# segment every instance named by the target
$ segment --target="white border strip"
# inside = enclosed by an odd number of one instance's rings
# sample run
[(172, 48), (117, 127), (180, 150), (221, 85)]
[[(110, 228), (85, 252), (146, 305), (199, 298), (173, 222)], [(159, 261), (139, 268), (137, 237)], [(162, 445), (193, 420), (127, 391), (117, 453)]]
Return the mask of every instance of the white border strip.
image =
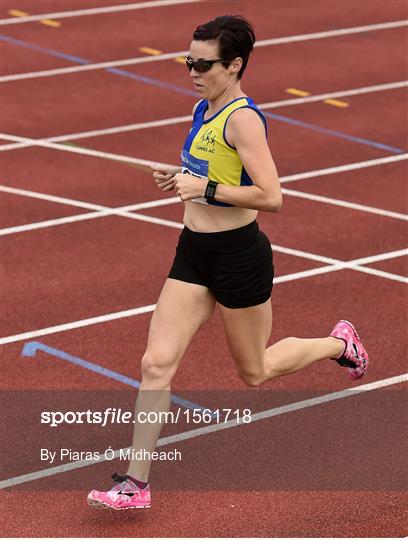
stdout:
[[(345, 389), (320, 396), (292, 403), (255, 413), (251, 415), (251, 422), (247, 423), (240, 422), (242, 418), (214, 424), (180, 433), (159, 439), (156, 448), (161, 447), (231, 428), (250, 426), (254, 423), (260, 421), (331, 402), (387, 387), (392, 385), (404, 383), (408, 381), (408, 373), (403, 374), (380, 380), (370, 383)], [(0, 481), (0, 489), (8, 488), (17, 485), (92, 465), (105, 461), (106, 459), (103, 455), (100, 459), (76, 461), (14, 477)], [(125, 452), (131, 447), (114, 450), (114, 457), (118, 458), (121, 452)]]
[[(14, 18), (0, 19), (0, 26), (25, 23), (47, 19), (60, 19), (70, 17), (75, 17), (87, 15), (95, 15), (107, 13), (121, 12), (149, 8), (169, 6), (190, 3), (195, 3), (202, 0), (156, 0), (154, 1), (140, 2), (136, 3), (117, 5), (94, 8), (78, 10), (49, 13), (25, 16)], [(384, 23), (388, 25), (393, 23)]]

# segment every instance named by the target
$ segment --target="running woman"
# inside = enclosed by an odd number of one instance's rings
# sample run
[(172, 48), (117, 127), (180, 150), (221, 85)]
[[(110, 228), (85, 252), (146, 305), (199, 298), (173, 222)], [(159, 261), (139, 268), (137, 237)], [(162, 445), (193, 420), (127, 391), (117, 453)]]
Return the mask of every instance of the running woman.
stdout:
[[(329, 337), (312, 339), (286, 338), (266, 348), (272, 326), (271, 294), (274, 271), (271, 244), (256, 222), (258, 211), (277, 212), (282, 208), (282, 197), (278, 175), (267, 143), (265, 118), (252, 100), (241, 90), (241, 80), (255, 41), (254, 31), (250, 23), (241, 16), (221, 16), (196, 28), (186, 62), (193, 84), (201, 98), (193, 110), (193, 123), (181, 153), (181, 168), (155, 168), (153, 175), (158, 187), (165, 191), (174, 190), (184, 204), (184, 227), (180, 235), (173, 264), (164, 285), (151, 320), (147, 345), (142, 361), (142, 381), (136, 402), (134, 435), (132, 447), (135, 453), (141, 450), (154, 451), (162, 427), (161, 423), (145, 424), (138, 421), (139, 412), (170, 411), (170, 385), (183, 355), (196, 332), (209, 319), (217, 301), (220, 307), (226, 338), (239, 375), (249, 386), (257, 386), (270, 379), (293, 373), (323, 359), (332, 359), (346, 368), (351, 379), (361, 378), (367, 370), (368, 356), (353, 325), (346, 321), (337, 322)], [(151, 460), (130, 460), (127, 475), (113, 474), (115, 485), (108, 491), (93, 490), (87, 497), (92, 507), (117, 509), (150, 507), (150, 489), (148, 478)]]

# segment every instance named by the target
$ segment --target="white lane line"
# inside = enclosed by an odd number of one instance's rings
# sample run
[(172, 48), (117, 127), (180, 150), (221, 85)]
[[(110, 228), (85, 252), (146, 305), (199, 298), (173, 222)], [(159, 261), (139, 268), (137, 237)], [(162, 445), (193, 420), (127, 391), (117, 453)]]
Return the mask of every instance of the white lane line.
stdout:
[(142, 314), (154, 311), (156, 304), (152, 304), (117, 312), (102, 315), (53, 326), (32, 331), (25, 332), (17, 335), (0, 338), (0, 345), (33, 339), (38, 337), (80, 328), (96, 324), (103, 323), (115, 320)]
[[(144, 129), (174, 125), (190, 122), (192, 121), (192, 115), (187, 115), (159, 120), (132, 124), (83, 132), (73, 133), (52, 137), (36, 139), (32, 139), (33, 142), (26, 142), (0, 145), (0, 152), (21, 148), (33, 146), (42, 142), (49, 142), (53, 143), (78, 140), (82, 139), (115, 134)], [(347, 97), (345, 96), (392, 90), (408, 86), (408, 81), (398, 81), (391, 83), (381, 84), (316, 95), (303, 98), (297, 98), (286, 100), (275, 101), (258, 105), (261, 110), (265, 110), (285, 106), (290, 106), (302, 104), (310, 102), (322, 101), (328, 97)]]
[(389, 156), (354, 163), (331, 167), (320, 169), (313, 171), (298, 173), (285, 176), (281, 181), (281, 183), (285, 183), (292, 182), (309, 178), (317, 177), (331, 174), (351, 171), (374, 166), (387, 164), (402, 161), (408, 159), (408, 153)]
[(408, 81), (399, 81), (392, 83), (387, 83), (352, 89), (327, 93), (305, 97), (296, 98), (264, 103), (260, 105), (260, 108), (268, 109), (289, 106), (298, 105), (321, 101), (328, 99), (358, 95), (389, 90), (393, 90), (408, 87)]
[(123, 67), (133, 65), (149, 63), (158, 61), (169, 60), (181, 56), (186, 56), (189, 51), (178, 51), (173, 53), (168, 53), (161, 55), (156, 55), (139, 57), (113, 61), (76, 65), (69, 67), (59, 68), (14, 74), (0, 77), (0, 82), (8, 82), (31, 79), (75, 73), (106, 69), (116, 67)]
[[(31, 223), (0, 229), (0, 236), (19, 233), (82, 221), (113, 215), (119, 215), (136, 219), (143, 219), (128, 215), (124, 212), (157, 207), (181, 202), (178, 197), (173, 197), (140, 203), (133, 204), (115, 208), (111, 208), (66, 198), (25, 190), (2, 185), (0, 191), (16, 195), (28, 196), (33, 198), (81, 208), (95, 210), (96, 212), (87, 213)], [(406, 221), (408, 218), (405, 214), (341, 200), (283, 188), (282, 192), (287, 195), (355, 210)], [(284, 176), (279, 179), (282, 184), (293, 180), (293, 176), (298, 180), (324, 174), (332, 174), (339, 171), (331, 169), (319, 169), (315, 171), (311, 171), (297, 175)], [(362, 163), (366, 164), (377, 165), (393, 161), (401, 156), (391, 156)], [(155, 223), (157, 218), (149, 217), (143, 220)], [(359, 164), (349, 164), (351, 168)], [(342, 172), (346, 166), (340, 166)]]
[[(94, 219), (114, 215), (124, 215), (119, 212), (130, 212), (135, 210), (152, 208), (180, 202), (179, 196), (167, 199), (161, 199), (128, 205), (111, 209), (92, 211), (92, 212), (69, 216), (61, 218), (57, 218), (34, 223), (0, 229), (0, 236), (3, 236), (45, 228)], [(17, 195), (29, 196), (27, 191), (0, 185), (0, 191)], [(48, 201), (47, 195), (31, 192), (36, 194), (32, 197)], [(62, 204), (67, 204), (71, 206), (69, 202), (65, 203), (61, 201), (53, 201)]]
[[(120, 208), (114, 209), (100, 205), (90, 203), (41, 193), (0, 185), (0, 192), (4, 192), (8, 193), (32, 198), (80, 208), (95, 210), (96, 213), (100, 213), (101, 217), (105, 215), (116, 215), (132, 219), (181, 229), (184, 225), (173, 221), (128, 211), (130, 209), (139, 209), (145, 203), (139, 203), (135, 205), (129, 205)], [(85, 219), (83, 214), (78, 216), (71, 216), (65, 219), (71, 219), (72, 222), (77, 221), (81, 221)], [(159, 204), (153, 204), (157, 201), (147, 202), (143, 208), (148, 208), (161, 205)], [(38, 223), (33, 225), (33, 229), (44, 228)], [(18, 226), (17, 232), (24, 232), (23, 226)], [(4, 236), (7, 232), (4, 228), (0, 232), (0, 236)], [(57, 220), (51, 220), (55, 222)]]
[[(21, 73), (0, 77), (0, 82), (9, 82), (19, 80), (59, 75), (64, 74), (103, 69), (147, 63), (172, 59), (181, 56), (185, 56), (189, 54), (188, 50), (175, 52), (120, 60), (60, 68), (31, 72)], [(400, 27), (407, 26), (408, 20), (400, 20), (377, 24), (353, 27), (315, 33), (288, 36), (264, 40), (259, 41), (255, 43), (255, 48), (266, 46), (277, 45), (288, 43), (305, 41), (317, 39), (328, 38), (364, 32), (383, 30)], [(22, 18), (6, 19), (14, 22), (8, 24), (18, 24)]]
[[(306, 258), (317, 261), (324, 259), (333, 261), (326, 266), (311, 269), (281, 276), (274, 277), (274, 284), (278, 284), (338, 271), (348, 269), (403, 283), (408, 285), (408, 278), (392, 273), (367, 267), (362, 265), (400, 257), (408, 254), (408, 248), (396, 251), (375, 255), (361, 259), (357, 259), (349, 261), (343, 261), (335, 259), (324, 258), (310, 253), (307, 257), (295, 253), (299, 250), (292, 250), (292, 255)], [(277, 252), (288, 253), (288, 248), (283, 248), (272, 244), (272, 248)]]
[[(117, 215), (125, 217), (130, 217), (123, 212), (129, 212), (173, 204), (181, 202), (179, 197), (175, 197), (150, 201), (113, 208), (106, 207), (106, 210), (99, 210), (98, 205), (94, 205), (73, 200), (75, 204), (70, 203), (71, 199), (46, 195), (10, 187), (8, 186), (0, 185), (0, 191), (15, 195), (26, 196), (30, 197), (72, 206), (77, 206), (84, 209), (90, 208), (96, 211), (92, 212), (58, 218), (0, 229), (0, 236), (4, 236), (36, 230), (56, 226), (90, 220), (108, 216)], [(287, 195), (346, 208), (401, 220), (408, 221), (408, 216), (406, 215), (377, 208), (336, 199), (290, 190), (283, 188), (282, 192)], [(149, 219), (160, 219), (149, 216)]]
[[(332, 402), (337, 400), (355, 396), (390, 386), (404, 383), (408, 381), (408, 373), (399, 375), (395, 376), (362, 385), (357, 386), (300, 401), (294, 402), (281, 406), (265, 410), (251, 415), (251, 422), (244, 424), (241, 418), (232, 420), (222, 423), (213, 424), (158, 439), (157, 448), (169, 445), (227, 429), (249, 426), (256, 422)], [(17, 476), (0, 481), (0, 489), (3, 489), (70, 471), (106, 461), (102, 451), (101, 458), (94, 460), (87, 460), (77, 461), (36, 471), (26, 474)], [(115, 458), (119, 458), (121, 452), (125, 452), (131, 447), (114, 450), (114, 454)]]
[[(278, 276), (274, 279), (274, 283), (277, 284), (292, 281), (326, 273), (348, 269), (365, 273), (369, 273), (377, 276), (407, 283), (407, 279), (401, 276), (376, 270), (358, 264), (367, 264), (408, 255), (408, 249), (392, 251), (349, 261), (342, 261), (272, 244), (272, 248), (276, 251), (318, 261), (332, 261), (326, 266), (282, 276)], [(102, 315), (81, 320), (57, 325), (0, 338), (0, 345), (3, 345), (35, 338), (45, 335), (57, 333), (114, 320), (149, 312), (154, 311), (156, 304), (146, 305), (123, 311)], [(179, 223), (172, 222), (166, 226), (181, 228)]]
[[(26, 16), (15, 18), (0, 19), (0, 26), (25, 23), (46, 19), (58, 19), (70, 17), (75, 17), (89, 15), (95, 15), (107, 13), (111, 13), (143, 9), (148, 8), (159, 7), (198, 2), (202, 0), (155, 0), (151, 1), (134, 3), (101, 7), (95, 8), (49, 13)], [(394, 24), (392, 23), (384, 23), (387, 24)]]
[[(139, 203), (121, 206), (107, 210), (98, 210), (91, 212), (58, 218), (50, 219), (0, 229), (0, 236), (4, 236), (57, 226), (109, 216), (118, 215), (124, 215), (120, 212), (128, 212), (172, 204), (181, 203), (179, 197), (173, 197), (166, 199), (160, 199), (143, 203)], [(408, 221), (408, 215), (360, 204), (350, 203), (339, 199), (335, 199), (298, 191), (288, 190), (283, 187), (282, 191), (284, 195), (296, 196), (303, 199), (315, 201), (360, 211), (401, 220)], [(16, 195), (21, 195), (28, 196), (28, 192), (24, 193), (11, 187), (0, 185), (0, 191)], [(56, 202), (48, 198), (48, 195), (42, 194), (42, 196), (32, 197), (52, 202)], [(63, 203), (73, 206), (69, 202)]]
[(72, 153), (95, 157), (133, 164), (148, 168), (155, 163), (161, 166), (168, 166), (173, 167), (173, 165), (163, 163), (155, 162), (148, 160), (101, 151), (65, 144), (57, 144), (29, 138), (17, 136), (9, 134), (1, 133), (0, 137), (6, 140), (11, 140), (19, 142), (27, 142), (34, 145), (50, 149), (54, 149)]
[(282, 192), (287, 195), (317, 202), (320, 202), (337, 206), (382, 216), (405, 221), (408, 221), (408, 215), (365, 205), (345, 201), (333, 198), (292, 190), (283, 187)]
[[(84, 132), (74, 133), (59, 136), (37, 139), (32, 139), (40, 141), (58, 143), (58, 142), (73, 141), (79, 140), (85, 138), (90, 138), (116, 134), (143, 129), (148, 129), (156, 127), (161, 127), (170, 125), (174, 125), (182, 123), (192, 122), (192, 118), (191, 114), (186, 116), (176, 117), (154, 121), (136, 123), (127, 125), (88, 131)], [(8, 144), (0, 145), (0, 151), (10, 150), (20, 148), (35, 146), (35, 143), (14, 143)]]
[(408, 25), (408, 20), (399, 20), (390, 22), (367, 25), (319, 32), (285, 37), (262, 40), (256, 42), (255, 47), (260, 46), (265, 46), (289, 43), (300, 41), (304, 41), (346, 35), (371, 31), (375, 31), (396, 28), (406, 26)]
[[(138, 165), (148, 168), (155, 164), (161, 166), (169, 166), (174, 167), (174, 165), (163, 163), (117, 154), (99, 151), (91, 149), (63, 144), (50, 143), (45, 140), (28, 138), (4, 133), (0, 133), (0, 137), (6, 140), (11, 140), (47, 148), (96, 157), (104, 159), (111, 159), (116, 161)], [(304, 172), (285, 176), (280, 179), (281, 183), (286, 183), (313, 177), (322, 176), (329, 174), (348, 171), (406, 160), (408, 157), (408, 153), (394, 155), (370, 160), (320, 169), (312, 171)]]

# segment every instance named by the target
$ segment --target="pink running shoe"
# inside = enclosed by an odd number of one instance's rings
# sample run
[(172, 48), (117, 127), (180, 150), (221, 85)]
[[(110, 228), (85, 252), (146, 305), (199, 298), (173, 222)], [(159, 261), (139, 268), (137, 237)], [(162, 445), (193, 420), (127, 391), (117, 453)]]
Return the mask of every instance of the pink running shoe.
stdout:
[(346, 367), (350, 378), (354, 380), (362, 377), (366, 372), (368, 367), (369, 359), (368, 355), (360, 340), (355, 328), (349, 321), (341, 320), (335, 326), (330, 335), (334, 337), (342, 339), (345, 343), (345, 351), (337, 358), (333, 358), (341, 366)]
[(148, 483), (145, 488), (141, 488), (136, 484), (134, 479), (126, 475), (121, 476), (116, 473), (112, 475), (115, 485), (108, 491), (101, 491), (93, 490), (88, 494), (87, 501), (90, 506), (97, 509), (101, 509), (110, 508), (116, 510), (120, 510), (142, 508), (149, 508), (151, 502), (150, 487)]

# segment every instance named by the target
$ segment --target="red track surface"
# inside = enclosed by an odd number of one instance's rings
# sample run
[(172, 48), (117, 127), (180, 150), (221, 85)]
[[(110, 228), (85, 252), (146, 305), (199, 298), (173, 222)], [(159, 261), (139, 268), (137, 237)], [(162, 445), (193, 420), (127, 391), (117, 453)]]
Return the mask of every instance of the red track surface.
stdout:
[[(406, 536), (401, 476), (407, 451), (403, 435), (403, 385), (399, 385), (189, 440), (177, 445), (185, 457), (181, 464), (158, 464), (152, 469), (153, 508), (140, 513), (94, 512), (83, 501), (90, 487), (104, 486), (112, 469), (124, 467), (120, 462), (97, 464), (2, 490), (2, 534), (16, 536)], [(7, 235), (2, 238), (7, 292), (2, 308), (2, 336), (9, 336), (155, 303), (168, 272), (179, 233), (177, 228), (111, 216)], [(139, 47), (148, 46), (167, 52), (187, 50), (193, 27), (219, 13), (238, 12), (253, 20), (259, 40), (404, 19), (404, 2), (354, 2), (352, 12), (344, 2), (213, 2), (63, 19), (61, 28), (53, 29), (34, 22), (4, 27), (7, 36), (97, 62), (140, 56)], [(271, 343), (290, 334), (302, 337), (326, 335), (337, 318), (350, 318), (357, 325), (373, 360), (364, 384), (406, 373), (406, 285), (385, 277), (345, 269), (277, 284), (273, 291), (274, 324)], [(5, 83), (4, 133), (39, 138), (188, 115), (196, 98), (99, 70)], [(317, 94), (404, 80), (403, 50), (404, 28), (256, 48), (243, 88), (258, 103), (289, 99), (285, 89), (292, 86)], [(2, 345), (3, 391), (123, 391), (124, 385), (39, 352), (34, 359), (20, 356), (24, 342), (34, 340), (140, 380), (140, 364), (151, 314), (147, 313)], [(213, 407), (244, 406), (259, 411), (352, 386), (341, 369), (328, 361), (283, 379), (267, 382), (262, 390), (248, 390), (238, 378), (223, 335), (218, 310), (193, 341), (174, 380), (173, 392)], [(157, 191), (149, 174), (139, 167), (99, 158), (32, 146), (2, 153), (4, 183), (8, 186), (105, 206), (116, 207), (175, 196)], [(345, 261), (406, 248), (406, 229), (402, 220), (287, 195), (281, 214), (259, 214), (259, 222), (273, 244)], [(406, 143), (404, 91), (389, 90), (342, 98), (351, 105), (344, 110), (319, 102), (268, 110), (272, 113), (405, 150)], [(270, 143), (281, 176), (395, 155), (388, 151), (268, 118)], [(291, 182), (282, 187), (400, 213), (406, 212), (405, 168), (402, 161)], [(188, 123), (70, 141), (84, 148), (176, 164)], [(44, 442), (26, 417), (25, 392), (5, 417), (12, 427), (1, 438), (8, 441), (5, 479), (46, 468), (32, 449)], [(85, 209), (4, 192), (2, 227), (11, 227), (90, 212)], [(72, 62), (6, 43), (4, 75), (73, 66)], [(126, 71), (191, 89), (184, 67), (170, 60), (125, 67)], [(273, 257), (278, 277), (328, 264), (276, 251)], [(77, 9), (76, 2), (11, 2), (2, 2), (2, 19), (12, 7), (32, 14)], [(144, 215), (182, 222), (182, 205), (172, 204), (137, 211)], [(407, 257), (368, 263), (367, 267), (407, 276)], [(114, 449), (128, 445), (129, 434), (123, 440), (107, 437)], [(109, 1), (85, 1), (80, 9), (113, 4)], [(126, 406), (131, 409), (134, 397), (127, 390)], [(190, 428), (178, 425), (164, 435)]]

